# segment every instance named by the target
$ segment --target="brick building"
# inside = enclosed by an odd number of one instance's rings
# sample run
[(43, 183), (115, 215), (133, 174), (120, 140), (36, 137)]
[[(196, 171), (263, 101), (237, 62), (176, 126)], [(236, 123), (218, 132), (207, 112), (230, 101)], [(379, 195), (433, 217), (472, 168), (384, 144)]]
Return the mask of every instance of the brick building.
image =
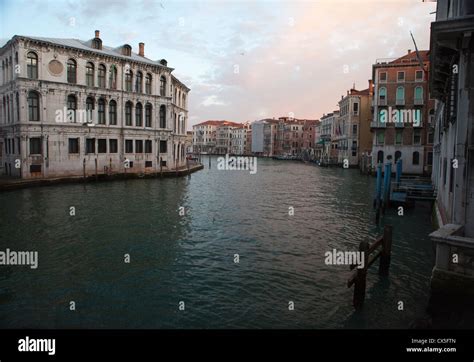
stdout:
[(403, 160), (403, 172), (413, 174), (430, 174), (433, 161), (433, 129), (434, 101), (429, 98), (428, 81), (429, 71), (429, 51), (419, 51), (423, 67), (422, 68), (415, 52), (409, 50), (406, 55), (395, 59), (381, 59), (376, 61), (372, 68), (372, 79), (374, 86), (373, 112), (371, 128), (373, 133), (372, 158), (372, 165), (381, 162)]

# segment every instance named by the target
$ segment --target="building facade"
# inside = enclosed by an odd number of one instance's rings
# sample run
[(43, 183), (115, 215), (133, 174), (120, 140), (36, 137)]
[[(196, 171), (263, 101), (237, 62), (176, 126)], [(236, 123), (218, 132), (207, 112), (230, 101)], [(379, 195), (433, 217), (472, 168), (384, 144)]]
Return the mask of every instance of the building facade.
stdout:
[(355, 89), (351, 89), (347, 92), (346, 96), (342, 96), (339, 102), (339, 116), (336, 121), (335, 138), (337, 142), (337, 161), (340, 165), (347, 159), (349, 167), (354, 167), (358, 166), (361, 155), (371, 151), (372, 139), (370, 130), (372, 89), (370, 88), (360, 91)]
[(320, 118), (321, 125), (320, 128), (320, 136), (321, 152), (320, 161), (327, 163), (336, 164), (338, 159), (338, 148), (337, 150), (338, 143), (336, 140), (337, 133), (336, 130), (337, 121), (339, 117), (339, 111), (337, 110), (331, 113), (325, 114)]
[(232, 129), (236, 127), (241, 127), (240, 123), (223, 120), (209, 120), (193, 126), (193, 153), (210, 154), (225, 154), (231, 152), (231, 139)]
[(433, 293), (448, 295), (451, 302), (458, 303), (456, 296), (474, 296), (474, 34), (474, 2), (465, 0), (438, 0), (436, 18), (431, 27), (431, 61), (430, 92), (436, 100), (435, 121), (434, 154), (432, 180), (437, 189), (436, 212), (439, 229), (430, 235), (436, 246), (436, 263), (432, 273), (431, 286)]
[(248, 122), (235, 127), (231, 129), (230, 149), (230, 153), (234, 155), (245, 155), (247, 146), (247, 133), (249, 124)]
[(87, 41), (80, 40), (15, 36), (0, 49), (1, 76), (0, 81), (0, 145), (4, 151), (1, 155), (1, 173), (23, 179), (72, 176), (86, 176), (103, 173), (144, 172), (156, 172), (163, 166), (166, 170), (185, 166), (185, 150), (184, 143), (188, 115), (187, 106), (187, 96), (189, 89), (171, 74), (172, 70), (165, 60), (154, 61), (145, 57), (144, 44), (140, 42), (138, 53), (134, 53), (128, 44), (116, 48), (106, 47), (100, 38), (100, 32), (96, 30), (94, 38)]
[(431, 174), (433, 156), (432, 149), (433, 134), (432, 119), (434, 112), (434, 100), (429, 98), (428, 82), (429, 76), (429, 51), (419, 51), (420, 60), (415, 52), (408, 50), (407, 54), (397, 59), (383, 59), (377, 60), (372, 69), (372, 81), (374, 85), (373, 112), (371, 128), (373, 132), (372, 157), (372, 164), (391, 161), (395, 171), (395, 163), (400, 157), (403, 161), (403, 172), (411, 174)]
[(264, 153), (264, 129), (266, 122), (262, 120), (258, 121), (256, 121), (252, 123), (252, 135), (251, 150), (253, 154), (259, 155), (263, 155)]

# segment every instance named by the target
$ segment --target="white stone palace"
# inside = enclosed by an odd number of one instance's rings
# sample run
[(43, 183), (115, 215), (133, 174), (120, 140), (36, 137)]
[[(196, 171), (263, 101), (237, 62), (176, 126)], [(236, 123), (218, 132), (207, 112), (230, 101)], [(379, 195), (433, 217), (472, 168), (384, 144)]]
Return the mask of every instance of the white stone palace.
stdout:
[(114, 48), (103, 46), (99, 31), (95, 31), (95, 37), (86, 41), (71, 39), (43, 38), (16, 35), (0, 49), (0, 174), (25, 179), (91, 175), (107, 173), (143, 173), (180, 168), (186, 166), (185, 151), (188, 95), (189, 89), (172, 74), (173, 68), (169, 68), (165, 59), (155, 61), (145, 57), (143, 43), (139, 43), (138, 53), (132, 52), (132, 47), (127, 44)]

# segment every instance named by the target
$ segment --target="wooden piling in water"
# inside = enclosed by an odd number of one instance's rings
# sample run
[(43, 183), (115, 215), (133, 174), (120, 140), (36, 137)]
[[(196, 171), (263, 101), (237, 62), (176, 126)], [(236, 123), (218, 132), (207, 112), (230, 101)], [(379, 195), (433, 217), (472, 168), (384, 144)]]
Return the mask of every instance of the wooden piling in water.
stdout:
[[(366, 241), (362, 241), (359, 245), (359, 252), (363, 253), (364, 263), (364, 267), (353, 271), (358, 265), (351, 265), (350, 270), (353, 270), (350, 278), (347, 280), (347, 287), (354, 285), (353, 306), (357, 309), (361, 308), (365, 300), (367, 272), (371, 265), (380, 257), (379, 271), (379, 275), (386, 276), (389, 274), (389, 268), (391, 260), (392, 236), (393, 227), (390, 225), (384, 225), (384, 234), (380, 237), (371, 245)], [(381, 247), (378, 251), (377, 249)]]
[(359, 246), (359, 252), (363, 253), (364, 261), (364, 267), (357, 270), (357, 275), (355, 281), (354, 287), (353, 302), (354, 307), (357, 309), (361, 308), (363, 304), (365, 299), (366, 287), (366, 282), (368, 263), (368, 257), (369, 243), (366, 241), (362, 241)]

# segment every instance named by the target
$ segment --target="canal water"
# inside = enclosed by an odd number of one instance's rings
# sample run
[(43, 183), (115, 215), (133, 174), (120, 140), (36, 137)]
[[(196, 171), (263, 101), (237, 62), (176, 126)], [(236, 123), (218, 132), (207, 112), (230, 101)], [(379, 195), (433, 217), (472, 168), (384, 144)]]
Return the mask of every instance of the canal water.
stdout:
[[(203, 157), (205, 169), (184, 178), (149, 179), (43, 187), (0, 193), (0, 250), (39, 251), (38, 269), (21, 266), (0, 266), (0, 328), (405, 328), (424, 313), (429, 297), (429, 280), (435, 254), (428, 234), (432, 231), (429, 208), (419, 206), (400, 217), (391, 209), (379, 227), (375, 227), (372, 205), (374, 179), (353, 170), (319, 167), (292, 161), (258, 160), (257, 173), (217, 170), (215, 156), (210, 170), (207, 157)], [(378, 277), (376, 263), (368, 273), (367, 296), (363, 311), (355, 312), (352, 306), (352, 289), (347, 289), (348, 267), (325, 265), (324, 252), (333, 250), (357, 250), (360, 241), (373, 238), (382, 233), (383, 222), (394, 225), (392, 262), (389, 278)], [(180, 216), (180, 207), (185, 207), (186, 216)], [(130, 254), (130, 263), (125, 263), (125, 254)], [(294, 311), (288, 308), (290, 300), (294, 303)], [(75, 311), (70, 310), (71, 301), (75, 302)], [(75, 216), (70, 216), (71, 207), (75, 207)], [(239, 254), (239, 263), (234, 262), (235, 254)], [(185, 309), (179, 310), (181, 300)]]

